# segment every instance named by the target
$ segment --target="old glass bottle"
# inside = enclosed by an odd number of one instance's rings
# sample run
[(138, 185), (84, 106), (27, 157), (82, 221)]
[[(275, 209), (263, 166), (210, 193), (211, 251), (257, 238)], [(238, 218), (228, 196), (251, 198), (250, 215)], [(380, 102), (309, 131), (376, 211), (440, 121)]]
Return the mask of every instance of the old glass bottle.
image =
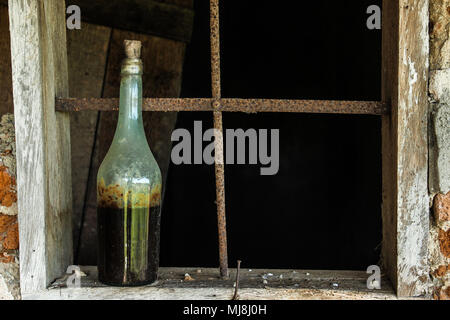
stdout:
[(127, 57), (122, 63), (121, 76), (119, 118), (113, 141), (111, 146), (99, 169), (97, 180), (97, 199), (98, 207), (97, 212), (98, 220), (97, 224), (99, 248), (98, 263), (99, 280), (105, 284), (123, 286), (141, 285), (150, 283), (156, 280), (159, 262), (160, 207), (161, 195), (161, 172), (146, 140), (142, 117), (142, 75), (143, 67), (140, 57), (141, 43), (137, 41), (125, 41), (125, 49)]

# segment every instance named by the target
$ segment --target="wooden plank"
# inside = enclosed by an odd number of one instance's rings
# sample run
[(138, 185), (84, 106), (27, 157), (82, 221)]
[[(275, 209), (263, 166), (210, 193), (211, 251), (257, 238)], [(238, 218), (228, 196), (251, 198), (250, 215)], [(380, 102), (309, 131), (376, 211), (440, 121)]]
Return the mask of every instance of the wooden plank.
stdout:
[[(382, 102), (372, 101), (343, 101), (321, 100), (290, 100), (258, 99), (236, 99), (232, 98), (222, 99), (200, 98), (145, 98), (143, 101), (143, 111), (214, 111), (213, 102), (220, 101), (220, 110), (224, 112), (243, 112), (247, 113), (268, 112), (287, 112), (310, 113), (363, 114), (381, 115), (388, 113), (388, 105)], [(97, 99), (85, 98), (58, 98), (56, 102), (56, 108), (60, 111), (68, 111), (72, 112), (89, 110), (112, 111), (117, 111), (119, 102), (118, 98)]]
[[(67, 36), (69, 75), (69, 87), (70, 95), (74, 97), (91, 97), (100, 98), (102, 94), (110, 36), (112, 31), (111, 28), (84, 23), (82, 30), (67, 30)], [(74, 247), (74, 252), (76, 255), (77, 250), (88, 182), (89, 172), (95, 139), (96, 129), (99, 111), (89, 111), (82, 113), (75, 113), (71, 115), (71, 132), (72, 176), (73, 212), (72, 216)]]
[(81, 8), (82, 16), (82, 20), (88, 22), (124, 30), (154, 35), (166, 38), (185, 42), (189, 42), (191, 38), (193, 26), (194, 13), (192, 9), (178, 6), (173, 4), (150, 0), (133, 0), (129, 1), (117, 0), (105, 0), (101, 1), (81, 0), (72, 0), (71, 4), (77, 5)]
[[(142, 59), (144, 64), (143, 85), (143, 95), (149, 97), (178, 97), (181, 90), (182, 70), (186, 45), (185, 43), (144, 34), (140, 34), (114, 29), (111, 39), (107, 70), (104, 86), (103, 97), (118, 97), (120, 89), (120, 75), (121, 63), (124, 57), (123, 40), (128, 39), (138, 40), (142, 42)], [(97, 242), (96, 231), (96, 177), (99, 165), (104, 158), (112, 142), (116, 127), (118, 114), (114, 112), (102, 112), (99, 123), (97, 145), (92, 165), (92, 175), (89, 180), (89, 188), (81, 241), (79, 259), (79, 264), (95, 264), (97, 252), (95, 248)], [(168, 113), (144, 113), (143, 119), (146, 135), (151, 149), (160, 167), (164, 181), (169, 166), (171, 145), (171, 133), (175, 126), (177, 114), (173, 112)]]
[(5, 6), (0, 6), (0, 114), (2, 115), (6, 113), (14, 113), (13, 103), (12, 84), (11, 61), (10, 41), (9, 26), (8, 8)]
[(84, 97), (101, 98), (103, 82), (106, 67), (107, 53), (112, 30), (110, 28), (91, 24), (85, 23), (82, 29), (78, 30), (67, 30), (67, 44), (69, 67), (69, 87), (70, 95), (74, 97)]
[(17, 154), (17, 180), (19, 215), (20, 251), (20, 274), (21, 290), (23, 294), (31, 293), (44, 288), (63, 272), (72, 262), (71, 212), (72, 208), (70, 157), (70, 122), (69, 115), (65, 113), (55, 112), (55, 96), (68, 96), (68, 88), (64, 1), (56, 0), (24, 0), (9, 2), (14, 101)]
[(427, 87), (428, 77), (427, 73), (428, 59), (428, 0), (389, 1), (385, 0), (383, 4), (383, 45), (382, 100), (391, 106), (391, 113), (383, 117), (382, 122), (383, 184), (383, 202), (382, 206), (383, 228), (382, 260), (388, 274), (399, 296), (416, 296), (426, 293), (428, 283), (427, 248), (429, 225), (427, 177)]
[[(97, 267), (80, 267), (86, 276), (81, 278), (81, 288), (73, 290), (67, 288), (67, 275), (57, 280), (49, 289), (36, 294), (23, 296), (24, 299), (86, 299), (90, 300), (107, 299), (140, 299), (151, 300), (155, 299), (186, 300), (231, 300), (234, 292), (234, 282), (236, 278), (236, 269), (230, 269), (230, 278), (226, 279), (220, 278), (216, 268), (161, 268), (158, 282), (151, 285), (139, 287), (109, 287), (97, 282)], [(341, 300), (345, 299), (394, 300), (396, 297), (388, 279), (382, 275), (380, 290), (367, 290), (367, 279), (369, 275), (363, 271), (342, 271), (300, 270), (240, 269), (240, 287), (239, 292), (240, 300), (262, 300), (266, 299), (275, 300)], [(187, 272), (193, 280), (184, 280)]]

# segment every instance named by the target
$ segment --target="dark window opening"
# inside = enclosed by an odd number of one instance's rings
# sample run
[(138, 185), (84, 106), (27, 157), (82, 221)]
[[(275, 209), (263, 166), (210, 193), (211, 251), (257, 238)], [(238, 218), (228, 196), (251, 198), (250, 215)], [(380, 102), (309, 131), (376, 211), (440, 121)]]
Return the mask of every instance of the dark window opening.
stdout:
[[(235, 113), (224, 113), (224, 128), (275, 128), (280, 129), (280, 169), (276, 176), (260, 176), (260, 165), (227, 165), (225, 171), (229, 265), (234, 266), (237, 259), (243, 260), (243, 266), (252, 268), (355, 269), (363, 270), (379, 261), (381, 237), (381, 147), (380, 118), (376, 116), (266, 113), (254, 115)], [(251, 98), (363, 100), (380, 100), (381, 50), (381, 31), (366, 29), (367, 7), (374, 4), (381, 6), (381, 1), (336, 1), (326, 0), (305, 2), (252, 0), (254, 1), (222, 1), (221, 12), (222, 95), (226, 97)], [(162, 216), (161, 245), (161, 266), (193, 266), (218, 267), (218, 257), (214, 167), (206, 165), (171, 165), (168, 174)], [(210, 97), (209, 1), (195, 1), (196, 17), (192, 42), (188, 47), (184, 70), (182, 97)], [(189, 129), (193, 134), (193, 120), (202, 120), (204, 129), (212, 127), (212, 115), (208, 113), (179, 112), (177, 127)]]

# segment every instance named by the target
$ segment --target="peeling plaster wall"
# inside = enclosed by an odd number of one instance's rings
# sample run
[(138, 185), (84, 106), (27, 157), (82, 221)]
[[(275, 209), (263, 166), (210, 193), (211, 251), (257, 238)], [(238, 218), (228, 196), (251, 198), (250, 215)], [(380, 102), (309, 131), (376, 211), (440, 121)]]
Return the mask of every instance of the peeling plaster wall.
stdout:
[(430, 230), (429, 247), (429, 253), (430, 275), (433, 282), (432, 290), (436, 299), (450, 299), (450, 168), (450, 0), (430, 0), (430, 78), (429, 89), (430, 111), (429, 146), (429, 185), (432, 201), (431, 211), (432, 215)]
[(5, 300), (20, 299), (19, 272), (19, 262), (18, 257), (19, 242), (17, 214), (16, 178), (15, 142), (14, 119), (12, 114), (6, 114), (1, 118), (0, 125), (0, 300)]

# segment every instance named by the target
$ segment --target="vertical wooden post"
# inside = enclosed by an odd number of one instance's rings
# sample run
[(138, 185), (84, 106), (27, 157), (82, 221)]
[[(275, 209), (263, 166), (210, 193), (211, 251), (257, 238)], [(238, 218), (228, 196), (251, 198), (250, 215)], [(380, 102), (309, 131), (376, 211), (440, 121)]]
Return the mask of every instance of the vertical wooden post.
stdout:
[(417, 296), (426, 293), (428, 277), (427, 256), (427, 247), (429, 227), (429, 212), (427, 178), (427, 110), (428, 106), (427, 95), (428, 71), (428, 0), (383, 0), (382, 91), (382, 100), (391, 106), (391, 113), (382, 119), (383, 198), (382, 210), (383, 224), (383, 234), (382, 257), (384, 267), (394, 286), (398, 296)]
[(17, 178), (19, 218), (21, 294), (31, 293), (45, 288), (51, 282), (66, 271), (67, 266), (72, 263), (72, 247), (71, 214), (72, 207), (70, 153), (70, 128), (69, 115), (55, 111), (55, 96), (68, 96), (68, 82), (65, 19), (65, 0), (9, 0), (9, 6), (14, 104), (17, 159)]

